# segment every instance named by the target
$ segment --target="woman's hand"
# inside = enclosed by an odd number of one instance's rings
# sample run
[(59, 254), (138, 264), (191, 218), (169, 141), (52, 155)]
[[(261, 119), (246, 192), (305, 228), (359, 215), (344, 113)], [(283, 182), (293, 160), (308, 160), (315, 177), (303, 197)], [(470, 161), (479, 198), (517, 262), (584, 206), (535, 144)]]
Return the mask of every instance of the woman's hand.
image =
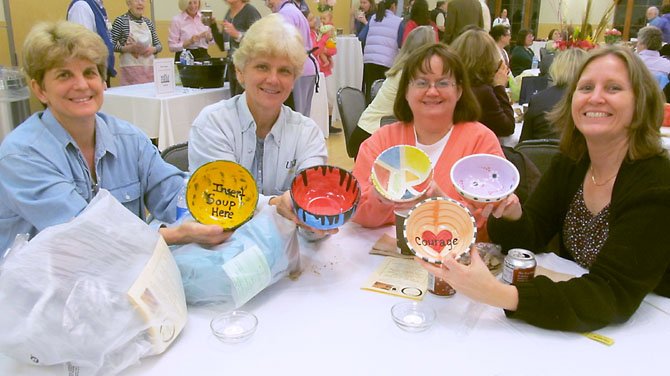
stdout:
[(467, 200), (465, 205), (469, 210), (474, 217), (477, 228), (482, 227), (494, 209), (497, 203), (488, 203), (478, 202)]
[(316, 238), (321, 238), (327, 235), (337, 233), (339, 229), (325, 230), (321, 230), (315, 229), (301, 222), (294, 212), (289, 190), (281, 194), (283, 195), (271, 198), (268, 204), (275, 206), (278, 214), (295, 223), (299, 226), (314, 233)]
[(502, 60), (501, 63), (499, 67), (494, 76), (493, 83), (494, 86), (507, 86), (507, 85), (509, 78), (509, 70), (506, 64), (502, 63)]
[(492, 213), (495, 218), (500, 218), (512, 221), (516, 221), (520, 218), (522, 214), (522, 210), (520, 202), (518, 196), (513, 194), (508, 197), (500, 202), (494, 209), (491, 213)]
[(185, 221), (176, 227), (162, 228), (159, 231), (168, 245), (195, 243), (208, 247), (214, 246), (222, 243), (230, 237), (234, 233), (231, 231), (226, 231), (221, 227), (217, 225), (206, 225), (193, 221)]
[(470, 265), (464, 265), (459, 263), (451, 253), (442, 259), (443, 265), (437, 265), (426, 262), (418, 258), (415, 258), (420, 265), (433, 275), (444, 280), (452, 286), (457, 292), (465, 295), (474, 300), (497, 307), (513, 311), (517, 309), (518, 303), (518, 292), (515, 286), (505, 284), (497, 280), (495, 276), (489, 271), (485, 263), (481, 258), (475, 246), (471, 247), (471, 261)]
[(224, 32), (234, 39), (238, 38), (240, 34), (233, 24), (227, 21), (223, 21), (223, 26)]

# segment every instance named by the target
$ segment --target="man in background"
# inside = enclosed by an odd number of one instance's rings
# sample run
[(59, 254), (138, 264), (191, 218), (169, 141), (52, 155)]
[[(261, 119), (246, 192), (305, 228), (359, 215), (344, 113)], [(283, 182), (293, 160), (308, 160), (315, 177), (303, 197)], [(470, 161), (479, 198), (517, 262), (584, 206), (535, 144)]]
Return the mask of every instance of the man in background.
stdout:
[(457, 37), (463, 28), (469, 25), (474, 25), (483, 28), (483, 17), (482, 8), (479, 0), (452, 0), (448, 2), (447, 11), (447, 15), (445, 25), (445, 42), (450, 43)]
[(647, 22), (646, 26), (654, 25), (653, 24), (653, 22), (658, 18), (659, 14), (659, 9), (654, 6), (650, 6), (646, 11), (646, 16)]
[(74, 23), (80, 24), (92, 31), (97, 33), (102, 39), (109, 50), (107, 75), (106, 80), (108, 88), (110, 85), (110, 78), (116, 76), (116, 72), (114, 68), (114, 51), (110, 33), (111, 29), (111, 23), (108, 18), (102, 0), (73, 0), (68, 7), (67, 16), (67, 20)]

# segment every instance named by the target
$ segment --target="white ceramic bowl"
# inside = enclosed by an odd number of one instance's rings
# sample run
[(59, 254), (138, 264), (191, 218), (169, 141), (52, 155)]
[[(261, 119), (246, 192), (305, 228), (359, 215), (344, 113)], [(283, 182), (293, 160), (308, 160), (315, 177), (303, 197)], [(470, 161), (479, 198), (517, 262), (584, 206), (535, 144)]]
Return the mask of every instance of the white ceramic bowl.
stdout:
[(450, 174), (451, 179), (455, 188), (461, 195), (467, 199), (478, 202), (495, 202), (503, 200), (513, 193), (517, 187), (520, 179), (519, 172), (513, 164), (504, 158), (489, 154), (475, 154), (462, 158), (453, 165)]
[(477, 231), (474, 217), (464, 205), (452, 199), (444, 197), (433, 197), (416, 204), (410, 211), (404, 223), (403, 234), (411, 251), (417, 256), (428, 262), (440, 264), (443, 257), (448, 254), (453, 254), (458, 257), (467, 252), (476, 239)]
[(413, 301), (411, 302), (403, 302), (395, 304), (391, 309), (391, 314), (394, 321), (397, 326), (402, 329), (409, 332), (420, 332), (426, 330), (431, 327), (436, 317), (436, 311), (425, 303)]
[(210, 325), (213, 334), (220, 340), (227, 343), (237, 343), (245, 341), (251, 337), (257, 328), (258, 321), (255, 315), (246, 311), (234, 310), (236, 311), (225, 312), (216, 316), (211, 320)]

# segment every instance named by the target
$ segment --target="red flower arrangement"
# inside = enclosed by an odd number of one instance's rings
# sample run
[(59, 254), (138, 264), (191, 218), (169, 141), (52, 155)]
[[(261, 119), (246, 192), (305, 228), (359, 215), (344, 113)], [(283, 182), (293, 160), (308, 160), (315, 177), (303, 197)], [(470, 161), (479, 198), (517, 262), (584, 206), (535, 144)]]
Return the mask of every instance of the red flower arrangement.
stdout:
[(594, 48), (597, 46), (593, 42), (588, 39), (574, 39), (571, 35), (567, 40), (563, 40), (555, 42), (557, 50), (563, 51), (570, 48), (580, 48), (588, 51), (589, 50)]

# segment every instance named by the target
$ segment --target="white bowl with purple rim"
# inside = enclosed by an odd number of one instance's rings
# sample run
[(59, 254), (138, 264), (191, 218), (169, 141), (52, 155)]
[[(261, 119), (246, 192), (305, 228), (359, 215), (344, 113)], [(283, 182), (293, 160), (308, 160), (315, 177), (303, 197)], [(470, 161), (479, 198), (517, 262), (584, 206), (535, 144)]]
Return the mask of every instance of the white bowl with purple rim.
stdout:
[(455, 163), (451, 169), (450, 175), (452, 183), (457, 191), (465, 198), (477, 202), (497, 202), (506, 198), (512, 194), (519, 185), (520, 177), (518, 170), (511, 162), (502, 157), (490, 154), (474, 154), (462, 158)]

